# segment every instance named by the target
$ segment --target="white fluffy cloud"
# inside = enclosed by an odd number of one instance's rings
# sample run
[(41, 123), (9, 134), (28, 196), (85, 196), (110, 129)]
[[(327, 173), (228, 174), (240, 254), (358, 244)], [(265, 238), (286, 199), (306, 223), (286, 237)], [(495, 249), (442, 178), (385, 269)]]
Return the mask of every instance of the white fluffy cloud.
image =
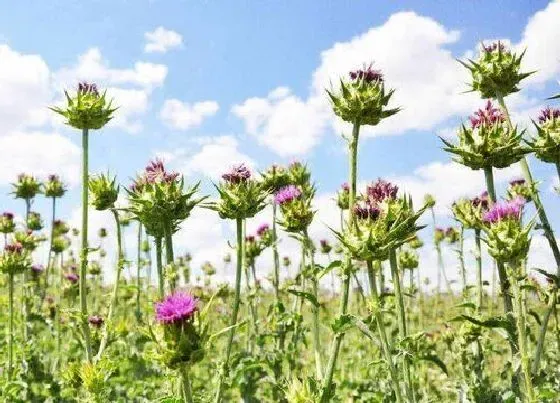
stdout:
[(549, 3), (547, 7), (539, 11), (532, 16), (526, 26), (521, 40), (517, 47), (520, 51), (526, 49), (526, 54), (524, 60), (524, 66), (527, 71), (538, 71), (528, 79), (529, 82), (542, 83), (548, 80), (556, 78), (560, 75), (560, 41), (557, 40), (560, 36), (560, 25), (558, 21), (560, 14), (560, 1), (556, 0)]
[(160, 118), (166, 125), (179, 130), (186, 130), (190, 128), (199, 126), (203, 121), (203, 120), (216, 114), (219, 109), (218, 103), (214, 101), (203, 101), (192, 104), (182, 102), (177, 99), (170, 99), (165, 101), (160, 112)]
[(144, 35), (146, 42), (144, 49), (145, 53), (152, 53), (156, 52), (161, 53), (165, 53), (171, 49), (179, 47), (183, 44), (182, 36), (178, 33), (172, 30), (168, 30), (161, 26), (158, 26), (154, 31), (150, 32), (146, 32)]
[(0, 45), (0, 102), (0, 136), (7, 134), (13, 130), (44, 123), (50, 96), (49, 88), (51, 76), (48, 66), (42, 58), (38, 55), (18, 53), (6, 45)]
[(6, 185), (12, 182), (17, 175), (24, 172), (43, 178), (54, 173), (61, 175), (64, 181), (71, 184), (76, 184), (79, 180), (81, 150), (67, 138), (55, 133), (31, 132), (15, 132), (5, 136), (0, 136), (0, 149), (5, 150), (0, 161), (0, 185)]
[(259, 143), (264, 145), (282, 156), (292, 156), (305, 154), (318, 144), (325, 127), (325, 119), (323, 108), (313, 100), (306, 101), (296, 96), (292, 95), (286, 87), (279, 87), (268, 94), (267, 98), (251, 98), (246, 100), (241, 104), (233, 106), (232, 112), (244, 121), (247, 132), (256, 137)]

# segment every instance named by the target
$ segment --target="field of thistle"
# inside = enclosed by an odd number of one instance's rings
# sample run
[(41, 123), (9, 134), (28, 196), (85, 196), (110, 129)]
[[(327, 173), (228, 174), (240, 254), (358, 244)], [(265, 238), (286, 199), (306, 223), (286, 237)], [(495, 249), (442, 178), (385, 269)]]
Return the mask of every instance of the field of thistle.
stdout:
[[(480, 107), (457, 128), (456, 139), (442, 138), (442, 147), (456, 163), (469, 167), (485, 179), (486, 188), (449, 206), (456, 224), (448, 228), (438, 228), (433, 207), (439, 202), (427, 194), (419, 206), (393, 182), (374, 178), (363, 188), (356, 183), (361, 128), (399, 117), (400, 109), (390, 102), (394, 91), (382, 72), (366, 65), (348, 73), (326, 91), (334, 114), (353, 127), (345, 136), (349, 160), (347, 178), (332, 202), (340, 212), (340, 224), (330, 229), (336, 242), (310, 237), (309, 228), (316, 217), (313, 202), (316, 190), (312, 173), (302, 161), (253, 173), (244, 163), (222, 174), (213, 194), (205, 194), (179, 172), (168, 171), (162, 160), (150, 161), (130, 184), (110, 175), (89, 172), (89, 142), (104, 141), (95, 134), (120, 112), (107, 93), (86, 81), (65, 93), (66, 103), (50, 109), (81, 135), (83, 152), (81, 186), (81, 227), (73, 228), (60, 217), (58, 207), (68, 188), (63, 179), (54, 173), (43, 180), (29, 172), (14, 178), (11, 195), (21, 203), (18, 211), (4, 212), (0, 218), (3, 248), (0, 258), (0, 323), (4, 336), (0, 341), (0, 398), (1, 402), (273, 402), (307, 403), (345, 402), (560, 402), (560, 326), (559, 319), (560, 251), (539, 192), (538, 179), (533, 177), (526, 158), (531, 154), (542, 164), (555, 164), (560, 176), (560, 109), (549, 107), (534, 118), (532, 130), (515, 125), (508, 112), (508, 99), (532, 73), (521, 71), (522, 54), (516, 54), (501, 42), (483, 44), (475, 59), (460, 61), (471, 74), (470, 89), (480, 95)], [(188, 224), (192, 209), (209, 209), (235, 227), (235, 239), (227, 240), (232, 253), (224, 257), (224, 267), (235, 274), (235, 282), (221, 284), (213, 279), (218, 269), (208, 262), (202, 267), (203, 279), (193, 280), (190, 254), (173, 246), (179, 227)], [(556, 272), (526, 265), (534, 236), (544, 236), (556, 262)], [(116, 259), (107, 257), (108, 230), (88, 231), (88, 208), (101, 211), (115, 221)], [(505, 194), (495, 192), (494, 170), (519, 164), (523, 178), (511, 182)], [(427, 288), (419, 248), (433, 248), (437, 254), (437, 284)], [(301, 248), (297, 262), (283, 255), (281, 240), (293, 238)], [(268, 206), (272, 215), (253, 234), (245, 228)], [(136, 233), (136, 243), (125, 248), (124, 232)], [(459, 283), (451, 284), (447, 274), (459, 266)], [(474, 244), (474, 259), (466, 258), (465, 239)], [(444, 261), (445, 251), (453, 251), (454, 262)], [(41, 260), (36, 252), (40, 246), (49, 252)], [(114, 273), (114, 281), (103, 281), (106, 273)], [(117, 203), (119, 196), (127, 201), (124, 207)]]

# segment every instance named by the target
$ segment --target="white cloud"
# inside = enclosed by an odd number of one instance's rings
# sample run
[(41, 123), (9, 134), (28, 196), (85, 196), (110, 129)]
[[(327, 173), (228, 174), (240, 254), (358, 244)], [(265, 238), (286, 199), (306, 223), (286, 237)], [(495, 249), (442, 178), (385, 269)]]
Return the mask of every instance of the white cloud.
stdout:
[(5, 150), (0, 161), (0, 184), (5, 185), (13, 182), (14, 178), (21, 173), (28, 173), (44, 179), (48, 174), (59, 174), (66, 183), (75, 184), (79, 182), (81, 150), (67, 138), (55, 133), (31, 132), (15, 132), (5, 136), (0, 136), (0, 149)]
[(203, 101), (192, 104), (182, 102), (176, 99), (170, 99), (165, 101), (160, 113), (160, 118), (166, 125), (179, 130), (186, 130), (190, 128), (199, 126), (203, 121), (203, 120), (216, 114), (219, 109), (218, 103), (214, 101)]
[(290, 94), (289, 90), (283, 86), (274, 90), (265, 98), (251, 98), (232, 108), (232, 112), (244, 121), (247, 132), (256, 137), (259, 143), (264, 145), (281, 156), (292, 156), (305, 154), (317, 145), (325, 127), (325, 117), (323, 112), (314, 100), (306, 101), (296, 96)]
[(44, 123), (50, 98), (49, 87), (51, 76), (48, 66), (39, 55), (22, 54), (12, 50), (8, 45), (0, 45), (0, 99), (0, 136), (7, 134), (14, 130), (37, 125)]
[(560, 43), (558, 39), (560, 36), (560, 24), (558, 24), (558, 18), (560, 14), (560, 1), (556, 0), (551, 2), (543, 9), (533, 15), (529, 20), (523, 33), (522, 39), (517, 46), (519, 51), (526, 49), (526, 53), (523, 64), (526, 71), (538, 71), (528, 79), (529, 82), (538, 83), (542, 83), (550, 79), (558, 78), (560, 71)]
[(145, 53), (155, 53), (153, 52), (165, 53), (171, 49), (179, 47), (183, 44), (182, 36), (178, 33), (172, 30), (168, 30), (161, 26), (158, 26), (154, 31), (150, 32), (146, 32), (144, 35), (146, 42), (144, 49)]

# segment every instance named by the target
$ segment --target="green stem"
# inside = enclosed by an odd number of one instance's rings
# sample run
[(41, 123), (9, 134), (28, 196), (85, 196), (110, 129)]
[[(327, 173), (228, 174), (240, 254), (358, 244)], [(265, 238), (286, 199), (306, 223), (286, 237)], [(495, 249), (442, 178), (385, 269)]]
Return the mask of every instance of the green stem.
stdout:
[[(172, 237), (173, 236), (172, 232), (171, 223), (165, 223), (165, 234), (164, 239), (165, 237), (166, 259), (166, 263), (168, 266), (173, 264), (174, 262), (173, 242)], [(170, 289), (172, 292), (175, 288), (176, 284), (175, 278), (170, 280)]]
[(111, 329), (113, 317), (118, 301), (118, 294), (120, 279), (124, 264), (124, 255), (122, 247), (122, 236), (118, 213), (116, 209), (111, 209), (114, 216), (117, 230), (117, 269), (115, 281), (113, 286), (113, 290), (105, 325), (102, 340), (101, 339), (99, 350), (95, 358), (95, 362), (99, 361), (107, 345), (109, 337), (109, 332)]
[[(321, 380), (323, 375), (320, 340), (320, 327), (319, 306), (315, 305), (312, 305), (313, 325), (312, 332), (313, 330), (313, 342), (316, 371), (316, 376), (318, 380)], [(318, 283), (317, 276), (315, 272), (314, 250), (311, 246), (309, 249), (311, 269), (311, 273), (312, 291), (316, 301), (319, 302), (318, 287)], [(304, 232), (304, 236), (306, 244), (312, 245), (311, 240), (308, 235), (307, 228)]]
[[(22, 325), (23, 325), (22, 330), (23, 340), (24, 346), (28, 339), (29, 308), (29, 304), (28, 283), (29, 280), (28, 275), (28, 271), (24, 269), (22, 276), (22, 318), (23, 316)], [(26, 230), (28, 230), (28, 224), (31, 206), (31, 200), (28, 198), (25, 199), (26, 207)], [(26, 348), (22, 349), (22, 354), (25, 355), (25, 349)]]
[(48, 256), (47, 266), (45, 274), (45, 286), (42, 292), (41, 301), (45, 298), (49, 284), (49, 278), (50, 276), (52, 263), (55, 258), (53, 255), (52, 249), (54, 237), (54, 228), (56, 216), (56, 197), (52, 197), (52, 207), (51, 228), (50, 241), (49, 245)]
[(243, 219), (237, 217), (236, 222), (237, 250), (235, 293), (234, 303), (230, 325), (230, 327), (224, 360), (220, 375), (218, 387), (215, 399), (216, 403), (221, 402), (223, 390), (224, 382), (228, 372), (228, 366), (232, 348), (233, 340), (235, 333), (240, 302), (240, 295), (241, 279), (244, 256), (244, 245), (245, 243), (243, 237)]
[[(63, 253), (60, 253), (60, 260), (59, 262), (60, 266), (59, 270), (58, 289), (59, 297), (58, 295), (57, 319), (57, 324), (56, 322), (57, 330), (57, 358), (55, 370), (56, 369), (60, 368), (62, 360), (62, 316), (63, 294)], [(56, 253), (55, 258), (56, 260)]]
[(463, 290), (462, 291), (464, 296), (466, 296), (467, 292), (467, 286), (466, 271), (464, 257), (464, 228), (465, 227), (461, 226), (459, 244), (459, 250), (458, 254), (459, 254), (460, 269), (461, 273), (462, 285)]
[[(513, 309), (511, 297), (509, 293), (509, 284), (504, 266), (504, 264), (498, 261), (497, 263), (498, 274), (503, 301), (504, 306), (504, 310), (506, 314), (510, 313)], [(492, 202), (492, 203), (496, 203), (496, 194), (495, 190), (493, 172), (492, 166), (484, 168), (485, 179), (488, 193)]]
[[(400, 280), (397, 262), (396, 252), (393, 248), (389, 253), (389, 259), (393, 284), (395, 292), (397, 311), (399, 335), (400, 335), (401, 339), (405, 339), (407, 335), (406, 318), (403, 294), (401, 288), (401, 280)], [(406, 356), (403, 361), (403, 366), (405, 374), (405, 388), (408, 400), (412, 403), (416, 401), (413, 390), (413, 387), (410, 369), (410, 364), (409, 360)]]
[(162, 241), (161, 237), (155, 237), (154, 240), (156, 248), (156, 263), (158, 279), (158, 286), (159, 298), (163, 301), (164, 295), (164, 279), (162, 259)]
[(272, 232), (273, 243), (272, 244), (273, 253), (274, 269), (274, 285), (273, 283), (274, 288), (276, 304), (280, 304), (279, 283), (280, 285), (279, 270), (280, 265), (279, 260), (279, 255), (277, 245), (277, 226), (276, 222), (277, 210), (277, 204), (273, 201), (272, 205), (273, 209)]
[(87, 278), (88, 252), (88, 188), (89, 181), (88, 160), (88, 129), (84, 128), (82, 132), (82, 150), (83, 154), (82, 165), (82, 217), (81, 240), (80, 267), (79, 286), (81, 322), (84, 339), (86, 358), (88, 362), (92, 362), (92, 355), (91, 338), (88, 320), (87, 297), (87, 288), (86, 284)]
[(536, 402), (532, 383), (530, 361), (528, 343), (526, 329), (526, 294), (524, 289), (518, 283), (517, 278), (525, 276), (523, 264), (516, 264), (519, 268), (520, 273), (516, 273), (517, 267), (510, 267), (511, 272), (510, 276), (512, 280), (513, 287), (513, 292), (515, 297), (516, 317), (519, 350), (521, 362), (521, 367), (525, 383), (525, 391), (527, 402), (531, 403)]
[(391, 384), (392, 388), (395, 393), (397, 403), (403, 402), (403, 398), (401, 392), (400, 383), (398, 373), (392, 357), (391, 350), (388, 341), (387, 334), (383, 317), (381, 313), (381, 304), (377, 288), (375, 273), (371, 261), (367, 261), (367, 269), (373, 306), (374, 307), (373, 311), (376, 322), (376, 326), (381, 343), (382, 351), (385, 357), (385, 360), (389, 368), (391, 379)]
[(183, 396), (184, 403), (192, 403), (193, 401), (192, 392), (189, 377), (188, 368), (184, 367), (183, 366), (180, 370), (182, 388)]
[(142, 262), (141, 259), (141, 252), (142, 236), (143, 230), (142, 224), (139, 220), (138, 224), (137, 245), (137, 259), (136, 292), (136, 317), (138, 322), (142, 321), (141, 320), (141, 310), (140, 306), (141, 288), (141, 282), (140, 275)]
[(537, 348), (536, 348), (532, 365), (532, 374), (536, 376), (540, 368), (540, 362), (544, 348), (545, 337), (547, 330), (549, 321), (552, 313), (555, 307), (557, 300), (557, 290), (555, 287), (550, 294), (549, 297), (548, 305), (541, 323), (541, 325), (538, 337)]
[(477, 290), (477, 308), (479, 315), (482, 311), (483, 299), (483, 292), (482, 269), (482, 259), (481, 236), (481, 229), (475, 229), (475, 252), (476, 268)]
[(12, 381), (13, 371), (13, 357), (14, 323), (14, 277), (13, 273), (9, 273), (8, 286), (9, 321), (8, 328), (8, 381)]
[[(356, 121), (353, 126), (352, 137), (349, 144), (349, 182), (350, 186), (349, 197), (349, 224), (354, 230), (354, 215), (353, 208), (356, 196), (357, 180), (357, 160), (358, 146), (360, 127), (360, 122)], [(321, 397), (321, 403), (326, 403), (331, 399), (332, 389), (332, 381), (336, 364), (344, 333), (340, 332), (334, 336), (332, 344), (328, 363), (326, 373), (323, 384), (323, 389)], [(350, 282), (350, 277), (352, 269), (352, 259), (348, 253), (345, 260), (345, 269), (343, 274), (341, 298), (340, 302), (339, 311), (340, 316), (345, 315), (347, 312)]]

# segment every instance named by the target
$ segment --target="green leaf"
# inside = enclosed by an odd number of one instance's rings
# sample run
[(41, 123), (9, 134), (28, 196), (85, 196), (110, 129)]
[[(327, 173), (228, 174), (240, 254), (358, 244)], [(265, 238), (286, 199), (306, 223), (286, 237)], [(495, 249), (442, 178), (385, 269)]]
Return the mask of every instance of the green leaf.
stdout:
[(305, 299), (312, 303), (315, 307), (320, 307), (320, 303), (317, 300), (315, 296), (310, 293), (302, 291), (298, 289), (294, 288), (288, 288), (287, 291), (292, 294)]

